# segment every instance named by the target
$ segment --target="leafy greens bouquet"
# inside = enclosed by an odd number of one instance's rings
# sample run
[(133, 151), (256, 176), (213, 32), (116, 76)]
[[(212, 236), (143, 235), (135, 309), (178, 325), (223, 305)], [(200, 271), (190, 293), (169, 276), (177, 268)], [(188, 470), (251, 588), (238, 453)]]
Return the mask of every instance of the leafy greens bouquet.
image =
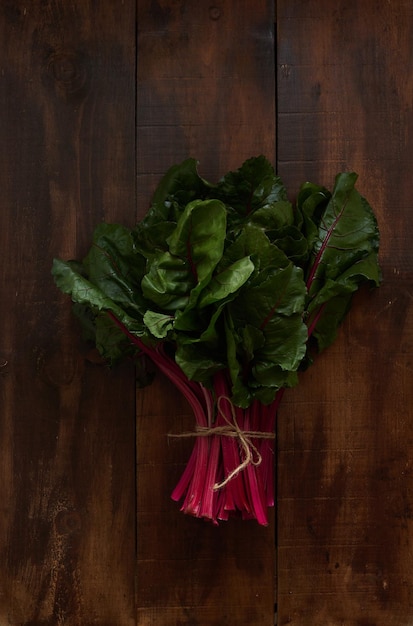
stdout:
[(91, 248), (82, 262), (55, 259), (52, 270), (57, 286), (75, 301), (75, 311), (104, 358), (112, 365), (125, 355), (146, 354), (185, 396), (194, 413), (195, 431), (176, 435), (194, 437), (194, 448), (185, 470), (172, 495), (186, 513), (217, 523), (235, 513), (267, 525), (268, 507), (274, 505), (274, 435), (277, 410), (285, 388), (296, 386), (299, 372), (311, 365), (316, 354), (332, 344), (351, 303), (352, 295), (365, 281), (378, 286), (381, 280), (378, 262), (379, 233), (376, 219), (369, 204), (355, 189), (357, 173), (338, 173), (333, 191), (311, 183), (302, 184), (294, 206), (288, 199), (285, 187), (264, 155), (248, 159), (237, 171), (228, 173), (215, 185), (198, 176), (196, 160), (190, 158), (168, 170), (157, 188), (146, 216), (133, 228), (103, 222), (96, 228)]

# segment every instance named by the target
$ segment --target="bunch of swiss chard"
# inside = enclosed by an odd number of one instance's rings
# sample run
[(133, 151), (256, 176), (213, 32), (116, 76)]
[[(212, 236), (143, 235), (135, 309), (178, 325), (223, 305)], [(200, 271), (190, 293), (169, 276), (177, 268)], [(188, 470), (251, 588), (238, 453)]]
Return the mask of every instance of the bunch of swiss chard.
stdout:
[(161, 180), (145, 217), (133, 229), (117, 224), (101, 223), (95, 230), (92, 246), (82, 262), (54, 260), (53, 275), (59, 288), (71, 296), (84, 329), (110, 365), (126, 356), (146, 354), (183, 394), (193, 410), (195, 421), (194, 432), (177, 434), (193, 437), (194, 447), (185, 470), (171, 497), (182, 501), (183, 512), (214, 521), (225, 520), (235, 512), (266, 525), (269, 506), (274, 505), (274, 439), (276, 414), (285, 388), (297, 385), (299, 372), (309, 367), (318, 353), (334, 342), (338, 328), (349, 309), (352, 296), (363, 282), (378, 286), (381, 278), (378, 261), (379, 233), (376, 219), (367, 201), (355, 190), (356, 173), (338, 173), (332, 192), (316, 184), (304, 183), (293, 206), (281, 181), (263, 155), (246, 161), (237, 171), (228, 173), (215, 185), (198, 176), (196, 160), (189, 159), (171, 168)]

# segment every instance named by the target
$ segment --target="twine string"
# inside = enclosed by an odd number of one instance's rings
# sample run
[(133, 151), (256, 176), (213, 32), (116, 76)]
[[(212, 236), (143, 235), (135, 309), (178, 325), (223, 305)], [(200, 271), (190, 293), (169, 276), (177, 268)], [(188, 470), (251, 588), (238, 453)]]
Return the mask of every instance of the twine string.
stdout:
[[(275, 439), (275, 434), (268, 432), (249, 430), (242, 430), (238, 423), (234, 406), (230, 398), (226, 396), (219, 396), (217, 403), (218, 412), (226, 423), (221, 425), (211, 426), (206, 426), (196, 425), (195, 430), (178, 434), (168, 434), (169, 437), (181, 438), (192, 437), (208, 437), (214, 435), (232, 437), (238, 439), (242, 452), (243, 459), (240, 464), (231, 471), (221, 482), (215, 483), (213, 489), (217, 490), (222, 488), (232, 480), (249, 465), (258, 466), (262, 463), (262, 456), (257, 448), (251, 440), (252, 438), (265, 439)], [(231, 411), (231, 418), (230, 420), (220, 406), (225, 399), (229, 403)]]

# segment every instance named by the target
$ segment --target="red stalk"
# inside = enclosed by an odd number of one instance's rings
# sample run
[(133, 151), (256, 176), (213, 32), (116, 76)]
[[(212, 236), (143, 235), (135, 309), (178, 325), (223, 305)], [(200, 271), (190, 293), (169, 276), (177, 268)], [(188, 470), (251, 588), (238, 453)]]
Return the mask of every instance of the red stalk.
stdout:
[[(221, 398), (219, 406), (221, 410), (219, 411), (216, 419), (217, 425), (227, 425), (228, 422), (232, 423), (233, 419), (231, 411), (230, 396), (230, 389), (226, 371), (221, 371), (216, 374), (214, 380), (214, 385), (215, 395), (217, 399)], [(249, 505), (242, 474), (238, 474), (232, 479), (223, 492), (227, 494), (225, 506), (226, 510), (249, 510)], [(239, 445), (235, 437), (223, 436), (221, 443), (223, 459), (224, 479), (242, 462), (240, 458)]]
[(321, 317), (323, 312), (326, 305), (326, 303), (323, 303), (318, 310), (311, 320), (308, 326), (308, 337), (310, 337), (314, 331), (318, 322)]

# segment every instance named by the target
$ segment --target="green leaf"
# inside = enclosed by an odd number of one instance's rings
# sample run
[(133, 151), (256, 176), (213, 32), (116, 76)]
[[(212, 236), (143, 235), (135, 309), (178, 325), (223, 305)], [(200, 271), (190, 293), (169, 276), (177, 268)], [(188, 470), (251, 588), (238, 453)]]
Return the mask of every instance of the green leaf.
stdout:
[(219, 350), (211, 350), (207, 344), (194, 341), (195, 342), (188, 341), (178, 343), (175, 355), (175, 360), (187, 377), (188, 379), (203, 383), (206, 386), (211, 386), (214, 373), (226, 368), (225, 355), (224, 351), (220, 356)]
[[(154, 221), (158, 222), (170, 218), (169, 212), (172, 200), (178, 201), (179, 205), (184, 207), (189, 203), (194, 200), (205, 198), (211, 186), (197, 174), (197, 161), (192, 158), (188, 158), (181, 163), (170, 167), (159, 183), (153, 195), (151, 204), (160, 212)], [(152, 221), (155, 216), (155, 211), (148, 214)]]
[(126, 356), (133, 356), (136, 352), (136, 346), (133, 346), (130, 341), (126, 338), (124, 334), (114, 323), (107, 314), (103, 312), (99, 312), (96, 316), (94, 321), (95, 329), (95, 344), (102, 357), (112, 366), (120, 361)]
[(245, 402), (248, 397), (251, 401), (252, 396), (245, 390), (241, 393), (247, 379), (247, 387), (254, 390), (258, 386), (272, 386), (275, 390), (287, 383), (290, 378), (290, 372), (297, 370), (306, 352), (307, 329), (302, 318), (306, 293), (302, 270), (289, 263), (287, 266), (267, 274), (265, 280), (250, 283), (246, 288), (241, 290), (239, 296), (228, 304), (226, 331), (226, 337), (231, 378), (234, 386), (233, 392), (238, 402)]
[(168, 239), (169, 251), (164, 253), (151, 263), (149, 271), (142, 280), (142, 291), (145, 297), (166, 310), (175, 310), (194, 307), (200, 293), (210, 280), (216, 266), (221, 258), (223, 252), (226, 230), (226, 213), (224, 205), (218, 200), (194, 201), (187, 205), (178, 222), (176, 228)]
[(175, 230), (168, 239), (169, 249), (171, 254), (185, 259), (188, 264), (198, 283), (202, 284), (211, 277), (212, 273), (222, 256), (226, 232), (226, 213), (224, 205), (219, 200), (206, 200), (204, 201), (195, 201), (187, 205), (179, 221)]
[(356, 263), (347, 270), (335, 281), (328, 280), (309, 304), (307, 313), (311, 324), (311, 315), (315, 315), (317, 311), (322, 310), (322, 314), (314, 327), (313, 334), (317, 340), (319, 352), (323, 350), (335, 341), (338, 329), (350, 308), (353, 294), (364, 282), (371, 282), (375, 285), (380, 285), (381, 276), (377, 260), (377, 255), (373, 253), (366, 258)]
[(266, 205), (270, 205), (281, 200), (287, 200), (287, 194), (280, 178), (275, 174), (272, 165), (262, 154), (261, 156), (250, 158), (236, 171), (230, 172), (221, 179), (213, 193), (233, 209), (241, 216), (247, 216), (252, 212)]
[(90, 282), (100, 289), (102, 293), (109, 297), (132, 315), (142, 316), (147, 307), (147, 303), (142, 296), (140, 285), (145, 269), (145, 258), (136, 251), (133, 238), (130, 230), (120, 225), (102, 223), (94, 230), (93, 243), (83, 263), (84, 271)]
[(134, 229), (133, 234), (137, 247), (144, 256), (150, 259), (157, 255), (158, 251), (167, 252), (166, 241), (175, 229), (180, 216), (187, 205), (192, 201), (206, 198), (211, 187), (212, 186), (199, 176), (197, 170), (197, 161), (191, 157), (179, 164), (171, 166), (159, 183), (153, 195), (151, 204), (146, 214)]
[(234, 318), (241, 323), (244, 319), (259, 328), (264, 328), (277, 316), (287, 317), (296, 313), (301, 315), (304, 309), (306, 293), (302, 270), (290, 263), (285, 267), (277, 268), (266, 274), (264, 279), (252, 282), (244, 288), (236, 299), (228, 304), (228, 308)]
[(307, 285), (308, 289), (307, 314), (308, 324), (318, 342), (319, 350), (323, 349), (335, 340), (337, 330), (350, 306), (351, 294), (358, 289), (361, 284), (365, 282), (378, 286), (381, 280), (381, 276), (378, 262), (379, 232), (376, 218), (369, 204), (355, 189), (356, 173), (344, 173), (337, 176), (333, 193), (324, 211), (320, 216), (317, 237), (314, 241), (311, 260), (308, 267)]
[(251, 213), (248, 218), (247, 223), (261, 227), (264, 231), (274, 230), (278, 231), (278, 230), (294, 224), (294, 216), (292, 204), (286, 200), (278, 200), (259, 208)]
[(228, 298), (228, 296), (235, 294), (244, 285), (255, 269), (250, 257), (246, 256), (236, 261), (220, 272), (214, 275), (210, 281), (201, 293), (198, 305), (200, 309), (217, 303)]
[(287, 257), (278, 247), (271, 243), (268, 237), (263, 230), (251, 224), (247, 224), (242, 229), (234, 241), (229, 245), (225, 251), (221, 262), (218, 267), (218, 271), (222, 271), (242, 258), (250, 257), (254, 265), (254, 272), (252, 277), (256, 280), (264, 280), (268, 274), (275, 270), (286, 266), (290, 263)]
[(318, 291), (327, 279), (337, 280), (341, 274), (354, 264), (373, 253), (377, 253), (379, 244), (379, 233), (376, 219), (368, 203), (354, 188), (357, 176), (354, 172), (337, 175), (333, 194), (320, 220), (317, 239), (314, 244), (312, 252), (312, 261), (309, 268), (308, 285), (310, 299)]
[(59, 259), (54, 259), (53, 264), (52, 271), (56, 284), (62, 292), (71, 295), (73, 302), (90, 307), (93, 310), (102, 311), (110, 311), (132, 332), (138, 334), (142, 334), (143, 328), (142, 323), (130, 316), (98, 287), (93, 284), (77, 271), (78, 263), (65, 262)]
[(163, 339), (167, 337), (169, 332), (173, 330), (173, 316), (160, 313), (154, 311), (148, 310), (145, 314), (143, 319), (146, 326), (153, 336), (159, 339)]
[(331, 197), (331, 193), (324, 187), (308, 182), (301, 185), (298, 195), (297, 200), (296, 223), (306, 236), (311, 249), (318, 235), (318, 230), (322, 216), (326, 208)]
[(195, 278), (186, 259), (181, 258), (173, 255), (168, 252), (166, 252), (155, 258), (151, 264), (149, 272), (143, 277), (141, 286), (144, 297), (161, 308), (167, 311), (174, 311), (185, 308), (189, 301), (189, 295), (192, 289), (195, 285)]

